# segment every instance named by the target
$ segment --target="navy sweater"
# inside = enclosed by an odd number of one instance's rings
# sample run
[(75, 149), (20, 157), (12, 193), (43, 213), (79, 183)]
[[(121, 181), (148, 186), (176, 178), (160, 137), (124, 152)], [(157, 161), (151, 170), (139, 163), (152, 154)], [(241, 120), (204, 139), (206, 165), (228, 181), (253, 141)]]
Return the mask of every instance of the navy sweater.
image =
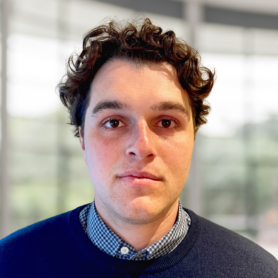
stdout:
[(210, 277), (223, 277), (278, 278), (278, 263), (275, 258), (256, 244), (237, 234), (196, 215), (191, 210), (186, 210), (191, 217), (192, 223), (187, 235), (178, 247), (172, 252), (157, 259), (146, 261), (131, 261), (114, 258), (106, 254), (93, 245), (81, 227), (78, 216), (84, 206), (71, 211), (37, 223), (20, 230), (8, 236), (0, 241), (0, 278), (28, 278), (83, 277), (116, 277), (199, 277), (203, 278)]

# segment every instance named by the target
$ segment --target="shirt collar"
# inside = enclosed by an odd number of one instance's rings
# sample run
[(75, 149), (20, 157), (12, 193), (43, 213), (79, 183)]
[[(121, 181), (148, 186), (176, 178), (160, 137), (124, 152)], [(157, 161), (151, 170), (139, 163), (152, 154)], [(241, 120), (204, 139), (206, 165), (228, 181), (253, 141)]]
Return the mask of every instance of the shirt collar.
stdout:
[[(148, 260), (157, 258), (171, 252), (176, 248), (186, 235), (191, 221), (189, 216), (182, 208), (180, 201), (179, 202), (179, 207), (177, 217), (174, 225), (170, 231), (162, 238), (160, 240), (136, 253), (133, 247), (122, 239), (116, 234), (103, 222), (96, 209), (94, 202), (83, 209), (79, 217), (84, 230), (85, 230), (92, 243), (104, 252), (114, 257), (130, 260)], [(128, 252), (122, 252), (128, 250)]]

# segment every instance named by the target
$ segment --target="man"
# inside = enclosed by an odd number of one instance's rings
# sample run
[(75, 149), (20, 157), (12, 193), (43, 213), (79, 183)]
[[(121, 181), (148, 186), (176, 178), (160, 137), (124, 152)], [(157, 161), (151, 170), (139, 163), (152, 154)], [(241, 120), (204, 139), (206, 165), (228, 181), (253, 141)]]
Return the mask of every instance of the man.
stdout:
[(93, 203), (35, 224), (18, 231), (1, 241), (0, 270), (1, 277), (219, 277), (278, 277), (278, 264), (276, 259), (254, 243), (181, 207), (179, 196), (186, 181), (189, 170), (195, 135), (200, 125), (206, 122), (209, 106), (203, 103), (213, 87), (214, 74), (208, 69), (201, 66), (197, 52), (175, 37), (174, 31), (164, 33), (147, 18), (140, 27), (130, 23), (123, 26), (113, 21), (90, 31), (84, 39), (82, 52), (76, 59), (70, 58), (66, 79), (59, 85), (61, 101), (69, 109), (71, 122), (75, 129), (75, 135), (79, 137), (84, 156), (95, 191), (95, 199)]

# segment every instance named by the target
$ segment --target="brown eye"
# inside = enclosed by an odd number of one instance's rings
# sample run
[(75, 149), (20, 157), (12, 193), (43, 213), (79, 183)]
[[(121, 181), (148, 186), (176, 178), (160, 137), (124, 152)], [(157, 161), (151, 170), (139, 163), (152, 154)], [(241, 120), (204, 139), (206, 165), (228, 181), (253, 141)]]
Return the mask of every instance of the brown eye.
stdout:
[(171, 121), (169, 120), (162, 120), (161, 123), (162, 127), (167, 128), (171, 126)]
[(115, 128), (119, 126), (119, 120), (114, 119), (109, 121), (110, 127)]
[(111, 119), (107, 121), (102, 125), (106, 128), (109, 129), (115, 129), (121, 127), (125, 126), (124, 125), (124, 124), (121, 120), (115, 119)]
[(168, 119), (163, 119), (159, 121), (158, 126), (165, 129), (174, 128), (177, 126), (176, 122), (174, 120)]

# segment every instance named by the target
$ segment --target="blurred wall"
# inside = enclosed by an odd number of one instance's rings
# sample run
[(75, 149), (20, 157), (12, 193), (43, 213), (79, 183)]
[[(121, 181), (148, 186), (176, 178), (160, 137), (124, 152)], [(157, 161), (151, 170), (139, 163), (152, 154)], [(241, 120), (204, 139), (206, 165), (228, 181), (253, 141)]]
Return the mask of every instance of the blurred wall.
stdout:
[(2, 237), (15, 230), (35, 222), (92, 201), (94, 193), (81, 152), (78, 139), (73, 137), (67, 118), (67, 111), (62, 107), (55, 89), (65, 72), (65, 64), (68, 57), (73, 51), (80, 51), (84, 34), (107, 17), (122, 19), (132, 19), (138, 16), (150, 17), (154, 24), (160, 25), (164, 30), (171, 29), (200, 52), (204, 65), (216, 70), (217, 81), (209, 99), (212, 108), (208, 124), (200, 129), (196, 141), (190, 175), (181, 197), (183, 205), (220, 224), (243, 234), (277, 254), (278, 244), (275, 234), (278, 230), (278, 93), (275, 84), (278, 60), (278, 4), (274, 5), (272, 1), (265, 1), (263, 8), (249, 1), (214, 1), (183, 1), (157, 0), (141, 1), (107, 0), (103, 1), (67, 0), (2, 0), (1, 11), (1, 97), (1, 147), (1, 223)]

